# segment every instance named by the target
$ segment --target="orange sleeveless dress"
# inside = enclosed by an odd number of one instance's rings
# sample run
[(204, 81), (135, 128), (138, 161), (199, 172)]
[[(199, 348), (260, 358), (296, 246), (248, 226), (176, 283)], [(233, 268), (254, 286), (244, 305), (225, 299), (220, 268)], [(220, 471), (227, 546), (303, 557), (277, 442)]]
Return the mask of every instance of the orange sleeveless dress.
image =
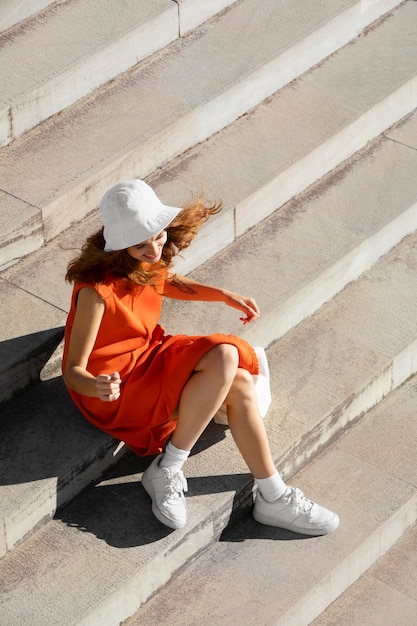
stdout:
[(107, 284), (94, 285), (78, 283), (74, 286), (70, 309), (66, 325), (63, 364), (64, 370), (67, 357), (68, 346), (75, 315), (77, 298), (80, 289), (87, 286), (94, 288), (105, 302), (105, 310), (94, 347), (90, 356), (87, 368), (92, 375), (110, 374), (118, 370), (122, 381), (121, 394), (118, 400), (109, 403), (68, 390), (75, 404), (87, 419), (101, 430), (122, 441), (139, 456), (158, 454), (162, 451), (167, 440), (176, 427), (176, 420), (170, 419), (179, 402), (184, 387), (198, 362), (213, 346), (223, 343), (233, 344), (238, 348), (240, 357), (239, 366), (254, 374), (258, 374), (258, 363), (254, 350), (247, 342), (233, 335), (214, 334), (206, 336), (166, 335), (164, 330), (158, 323), (161, 312), (163, 296), (148, 286), (137, 286), (133, 291), (127, 290), (123, 280)]

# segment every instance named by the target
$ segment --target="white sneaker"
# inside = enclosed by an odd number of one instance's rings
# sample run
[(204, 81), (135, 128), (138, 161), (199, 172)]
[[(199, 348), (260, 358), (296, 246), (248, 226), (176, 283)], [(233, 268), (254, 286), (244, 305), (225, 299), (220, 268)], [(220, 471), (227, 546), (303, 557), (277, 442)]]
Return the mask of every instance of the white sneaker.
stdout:
[(176, 471), (170, 468), (160, 467), (159, 462), (164, 454), (160, 454), (154, 460), (148, 468), (144, 471), (142, 478), (142, 484), (152, 501), (152, 511), (154, 515), (160, 522), (169, 527), (175, 529), (179, 529), (184, 527), (186, 523), (186, 505), (184, 493), (188, 489), (186, 480), (182, 471)]
[(336, 514), (304, 497), (302, 491), (296, 488), (289, 487), (285, 495), (280, 498), (272, 502), (267, 502), (262, 496), (258, 488), (253, 511), (253, 518), (260, 523), (267, 525), (285, 529), (298, 533), (313, 536), (324, 535), (336, 529), (339, 524), (339, 518)]

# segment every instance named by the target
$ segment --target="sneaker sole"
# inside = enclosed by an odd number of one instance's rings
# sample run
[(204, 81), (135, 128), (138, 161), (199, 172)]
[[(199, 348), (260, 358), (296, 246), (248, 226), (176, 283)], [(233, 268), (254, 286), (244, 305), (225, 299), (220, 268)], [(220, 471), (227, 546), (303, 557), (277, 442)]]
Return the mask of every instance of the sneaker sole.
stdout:
[(152, 512), (155, 517), (159, 521), (164, 525), (174, 530), (181, 529), (185, 527), (186, 522), (182, 523), (174, 521), (163, 515), (163, 514), (159, 509), (152, 496), (152, 490), (145, 472), (142, 477), (142, 485), (150, 498), (152, 502)]

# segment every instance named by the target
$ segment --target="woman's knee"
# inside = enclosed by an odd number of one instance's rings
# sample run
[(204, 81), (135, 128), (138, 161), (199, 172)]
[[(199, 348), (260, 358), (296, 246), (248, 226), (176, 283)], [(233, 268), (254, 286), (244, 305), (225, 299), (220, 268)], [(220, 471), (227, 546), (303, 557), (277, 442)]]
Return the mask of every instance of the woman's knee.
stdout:
[(229, 392), (228, 397), (229, 400), (238, 397), (242, 399), (244, 397), (252, 399), (255, 395), (255, 391), (253, 378), (251, 374), (246, 369), (238, 368)]
[(237, 348), (231, 344), (218, 344), (211, 349), (201, 360), (196, 369), (198, 370), (210, 368), (219, 373), (223, 373), (228, 378), (234, 378), (238, 369), (239, 361), (239, 353)]
[(238, 368), (234, 382), (234, 386), (239, 387), (243, 389), (247, 389), (251, 390), (254, 386), (253, 378), (248, 370), (242, 368)]
[(236, 371), (238, 369), (239, 361), (239, 352), (236, 346), (229, 344), (220, 344), (215, 348), (218, 354), (218, 357), (225, 368), (230, 368)]

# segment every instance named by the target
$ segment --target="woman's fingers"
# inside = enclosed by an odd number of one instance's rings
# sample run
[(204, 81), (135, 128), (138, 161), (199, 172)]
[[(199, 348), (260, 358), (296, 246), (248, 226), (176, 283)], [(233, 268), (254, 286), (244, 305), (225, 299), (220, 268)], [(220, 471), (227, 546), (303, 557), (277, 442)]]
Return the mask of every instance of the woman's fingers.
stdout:
[(260, 315), (260, 311), (254, 299), (243, 299), (245, 306), (242, 310), (246, 313), (246, 317), (240, 318), (244, 325), (250, 323)]
[(249, 323), (255, 319), (260, 316), (260, 311), (254, 299), (252, 298), (248, 298), (232, 292), (227, 292), (227, 296), (226, 303), (230, 306), (240, 310), (245, 314), (245, 317), (241, 317), (240, 320), (245, 324)]
[(103, 401), (107, 402), (111, 402), (117, 400), (120, 396), (120, 388), (121, 382), (120, 376), (118, 372), (115, 372), (109, 375), (107, 374), (101, 374), (96, 377), (96, 385), (99, 398)]

